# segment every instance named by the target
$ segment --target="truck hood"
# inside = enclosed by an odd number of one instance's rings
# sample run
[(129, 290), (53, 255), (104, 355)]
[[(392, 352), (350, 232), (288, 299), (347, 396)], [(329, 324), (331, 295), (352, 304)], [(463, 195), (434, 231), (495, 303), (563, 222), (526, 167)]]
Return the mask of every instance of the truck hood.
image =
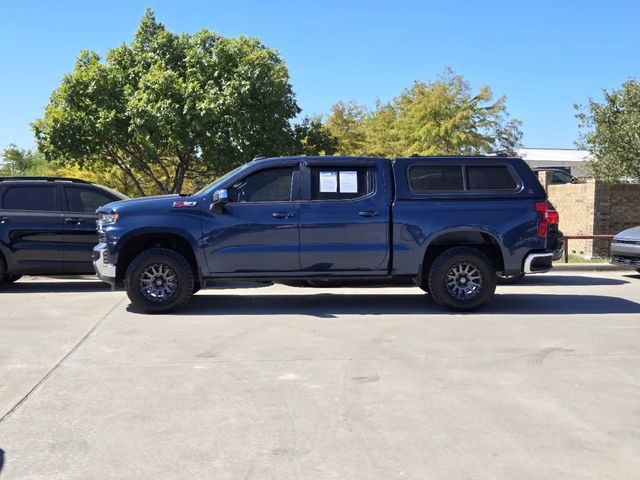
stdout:
[(170, 208), (174, 202), (180, 199), (187, 199), (190, 197), (182, 197), (178, 194), (171, 194), (167, 195), (163, 195), (143, 197), (118, 201), (112, 202), (101, 207), (97, 211), (97, 213), (110, 213), (108, 212), (127, 210), (130, 208), (141, 208), (145, 209), (162, 208)]
[(623, 231), (615, 235), (614, 239), (619, 240), (627, 240), (640, 241), (640, 226), (634, 227)]

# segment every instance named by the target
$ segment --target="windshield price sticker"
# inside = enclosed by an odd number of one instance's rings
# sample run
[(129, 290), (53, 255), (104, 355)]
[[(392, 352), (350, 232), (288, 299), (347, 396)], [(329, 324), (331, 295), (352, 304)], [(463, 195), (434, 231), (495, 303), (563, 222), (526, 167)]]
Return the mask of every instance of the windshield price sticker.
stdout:
[(320, 171), (320, 193), (333, 193), (337, 192), (338, 184), (338, 173), (335, 171)]
[(340, 193), (358, 193), (357, 171), (339, 171), (340, 189)]

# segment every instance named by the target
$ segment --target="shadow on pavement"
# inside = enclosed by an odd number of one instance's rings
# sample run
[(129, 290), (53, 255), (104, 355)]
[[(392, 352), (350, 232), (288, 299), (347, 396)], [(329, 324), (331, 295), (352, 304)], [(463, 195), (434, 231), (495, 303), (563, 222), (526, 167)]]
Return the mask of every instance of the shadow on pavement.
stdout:
[[(205, 294), (195, 295), (187, 306), (179, 311), (176, 315), (270, 315), (293, 314), (309, 315), (324, 318), (331, 318), (338, 314), (367, 315), (396, 314), (428, 314), (441, 315), (449, 313), (434, 303), (426, 294), (391, 294), (387, 295), (319, 293), (300, 295), (243, 295)], [(489, 305), (475, 314), (480, 315), (504, 314), (541, 315), (572, 314), (640, 313), (640, 304), (625, 299), (607, 296), (591, 295), (555, 295), (522, 293), (524, 294), (497, 294)], [(129, 310), (135, 311), (130, 305)]]
[(522, 280), (514, 285), (547, 286), (597, 286), (620, 285), (630, 283), (628, 280), (614, 278), (600, 277), (594, 277), (582, 275), (564, 275), (542, 274), (526, 275)]
[(107, 284), (98, 280), (72, 280), (68, 281), (19, 281), (13, 284), (7, 285), (3, 285), (0, 289), (0, 295), (4, 293), (9, 293), (13, 294), (18, 293), (24, 294), (33, 293), (73, 293), (110, 291), (111, 287)]

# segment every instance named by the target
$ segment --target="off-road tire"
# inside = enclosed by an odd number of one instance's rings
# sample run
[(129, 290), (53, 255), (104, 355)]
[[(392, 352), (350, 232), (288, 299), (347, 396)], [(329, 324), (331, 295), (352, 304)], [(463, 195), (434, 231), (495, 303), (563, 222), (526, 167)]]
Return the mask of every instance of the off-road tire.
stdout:
[[(189, 301), (194, 291), (195, 280), (192, 268), (188, 261), (179, 253), (173, 250), (165, 248), (152, 248), (137, 255), (128, 266), (125, 276), (125, 288), (128, 296), (134, 306), (143, 313), (162, 313), (181, 308)], [(174, 294), (166, 300), (151, 300), (142, 293), (140, 286), (141, 277), (147, 269), (154, 265), (163, 265), (170, 268), (174, 272), (177, 279), (177, 287)]]
[(499, 285), (510, 285), (515, 284), (519, 282), (525, 277), (525, 273), (519, 273), (521, 274), (509, 276), (497, 275), (496, 279), (496, 283)]
[[(428, 278), (428, 287), (431, 296), (437, 304), (450, 310), (464, 312), (476, 310), (490, 301), (494, 294), (496, 286), (496, 272), (495, 267), (487, 255), (478, 249), (467, 247), (453, 247), (441, 253), (434, 261), (429, 271)], [(465, 265), (471, 265), (475, 272), (479, 274), (481, 282), (480, 287), (472, 298), (465, 299), (457, 298), (447, 287), (447, 276), (454, 268)]]

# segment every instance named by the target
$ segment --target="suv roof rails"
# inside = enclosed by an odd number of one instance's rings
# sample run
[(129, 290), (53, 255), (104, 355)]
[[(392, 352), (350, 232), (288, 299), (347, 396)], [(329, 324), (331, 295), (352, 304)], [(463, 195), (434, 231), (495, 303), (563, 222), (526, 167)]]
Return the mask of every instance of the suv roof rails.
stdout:
[(34, 181), (32, 180), (41, 181), (66, 181), (74, 183), (92, 184), (92, 182), (80, 179), (65, 177), (49, 176), (51, 177), (43, 176), (16, 176), (12, 177), (2, 176), (0, 178), (0, 182), (5, 181)]
[(267, 157), (263, 154), (259, 153), (251, 160), (254, 161), (260, 160), (262, 159), (266, 159)]

